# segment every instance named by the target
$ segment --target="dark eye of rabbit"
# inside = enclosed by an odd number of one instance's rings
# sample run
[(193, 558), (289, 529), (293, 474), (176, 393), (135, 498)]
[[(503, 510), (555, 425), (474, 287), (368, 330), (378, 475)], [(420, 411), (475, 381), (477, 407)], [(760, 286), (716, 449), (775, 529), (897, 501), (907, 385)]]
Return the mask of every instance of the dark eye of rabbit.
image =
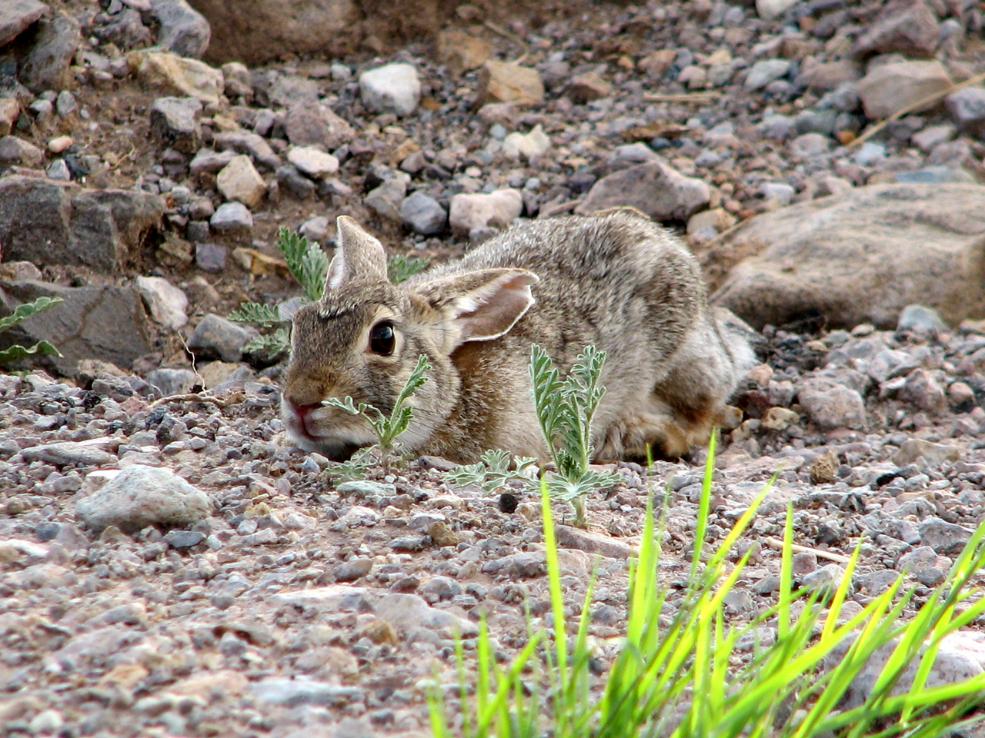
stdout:
[(395, 335), (393, 325), (390, 321), (383, 321), (373, 326), (370, 332), (369, 339), (369, 345), (372, 352), (382, 356), (389, 356), (393, 353), (395, 345)]

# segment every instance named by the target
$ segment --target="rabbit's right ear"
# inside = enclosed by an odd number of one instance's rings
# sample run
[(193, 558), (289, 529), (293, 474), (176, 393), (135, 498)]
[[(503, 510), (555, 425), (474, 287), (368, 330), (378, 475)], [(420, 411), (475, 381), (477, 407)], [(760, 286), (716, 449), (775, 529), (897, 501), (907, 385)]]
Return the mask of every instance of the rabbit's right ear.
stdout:
[(415, 289), (415, 294), (426, 301), (441, 316), (443, 347), (449, 353), (464, 342), (490, 340), (506, 334), (535, 302), (530, 287), (540, 280), (534, 273), (523, 269), (509, 268), (494, 268), (443, 277), (424, 283)]
[(353, 281), (387, 281), (387, 267), (385, 251), (380, 241), (366, 231), (349, 216), (338, 216), (337, 221), (337, 250), (328, 268), (325, 287), (325, 294)]

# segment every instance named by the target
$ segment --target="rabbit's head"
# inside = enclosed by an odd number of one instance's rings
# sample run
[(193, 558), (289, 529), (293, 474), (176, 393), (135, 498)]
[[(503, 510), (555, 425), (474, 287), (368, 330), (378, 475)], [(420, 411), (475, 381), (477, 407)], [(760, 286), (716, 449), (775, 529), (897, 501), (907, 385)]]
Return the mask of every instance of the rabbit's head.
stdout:
[(464, 378), (453, 361), (456, 349), (468, 342), (495, 340), (510, 330), (534, 302), (530, 289), (538, 277), (524, 269), (500, 268), (428, 277), (423, 274), (403, 286), (388, 282), (386, 256), (381, 243), (346, 215), (338, 219), (338, 248), (328, 270), (323, 299), (300, 309), (294, 317), (291, 355), (282, 393), (282, 417), (293, 440), (303, 448), (336, 459), (348, 457), (355, 449), (377, 441), (365, 419), (322, 404), (325, 399), (351, 397), (356, 404), (368, 403), (388, 416), (421, 354), (427, 355), (431, 368), (426, 382), (412, 398), (413, 421), (399, 442), (407, 450), (420, 450), (457, 407)]

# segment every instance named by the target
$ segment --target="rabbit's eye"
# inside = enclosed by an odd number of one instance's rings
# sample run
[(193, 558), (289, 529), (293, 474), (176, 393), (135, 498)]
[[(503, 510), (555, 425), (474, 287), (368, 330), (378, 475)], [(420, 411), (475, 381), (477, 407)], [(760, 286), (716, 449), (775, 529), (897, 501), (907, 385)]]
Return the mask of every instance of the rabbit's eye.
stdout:
[(372, 352), (382, 356), (391, 356), (395, 347), (395, 334), (393, 324), (388, 321), (383, 321), (373, 326), (369, 335), (369, 347)]

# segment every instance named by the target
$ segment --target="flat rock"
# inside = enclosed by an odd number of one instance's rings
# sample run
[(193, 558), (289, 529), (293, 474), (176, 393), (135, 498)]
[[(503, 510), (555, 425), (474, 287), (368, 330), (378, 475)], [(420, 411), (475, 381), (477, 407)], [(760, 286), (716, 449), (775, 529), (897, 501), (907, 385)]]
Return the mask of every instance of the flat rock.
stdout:
[(501, 189), (488, 194), (476, 193), (472, 194), (464, 193), (457, 194), (452, 197), (450, 203), (449, 221), (452, 229), (457, 235), (467, 235), (471, 232), (489, 228), (502, 229), (511, 224), (522, 212), (523, 204), (521, 192), (513, 189)]
[(137, 465), (133, 465), (122, 470), (97, 491), (77, 502), (76, 513), (86, 526), (96, 532), (112, 525), (126, 532), (134, 532), (151, 525), (181, 526), (194, 524), (211, 513), (211, 502), (206, 494), (167, 469)]
[(985, 211), (981, 208), (985, 187), (967, 184), (887, 184), (857, 188), (847, 193), (784, 208), (749, 220), (723, 239), (715, 264), (705, 264), (712, 279), (721, 267), (721, 254), (752, 254), (733, 267), (713, 298), (756, 327), (769, 323), (779, 326), (807, 315), (821, 316), (829, 327), (853, 327), (866, 321), (885, 328), (895, 328), (901, 311), (908, 305), (917, 303), (934, 308), (950, 325), (985, 314), (985, 240)]
[(181, 96), (191, 96), (206, 104), (218, 104), (224, 88), (224, 82), (222, 72), (197, 59), (186, 58), (170, 52), (155, 50), (142, 50), (129, 53), (127, 58), (130, 68), (146, 86), (156, 87)]
[(151, 11), (158, 23), (157, 45), (184, 57), (199, 58), (203, 56), (209, 45), (211, 37), (211, 29), (207, 20), (184, 0), (151, 0)]
[(31, 301), (40, 296), (61, 297), (63, 303), (30, 318), (2, 336), (7, 341), (31, 344), (40, 340), (48, 340), (58, 348), (63, 357), (47, 359), (63, 374), (71, 375), (79, 361), (86, 359), (98, 359), (128, 368), (134, 360), (152, 351), (151, 330), (139, 293), (133, 288), (109, 286), (69, 287), (45, 282), (26, 280), (14, 282), (0, 282), (0, 310), (7, 314), (18, 304)]
[(0, 7), (0, 47), (7, 45), (29, 27), (45, 15), (49, 10), (47, 5), (37, 0), (7, 0)]
[(701, 180), (684, 176), (662, 161), (652, 161), (615, 172), (597, 181), (574, 212), (585, 215), (610, 208), (626, 206), (636, 208), (656, 221), (673, 221), (686, 222), (690, 216), (708, 205), (711, 195), (709, 186)]
[(293, 677), (269, 677), (250, 685), (250, 690), (256, 699), (265, 704), (291, 707), (301, 705), (341, 706), (350, 705), (355, 701), (361, 701), (363, 690), (359, 688), (341, 686), (318, 681), (302, 675)]
[(219, 173), (216, 179), (216, 187), (226, 200), (239, 202), (252, 209), (258, 206), (263, 199), (267, 191), (266, 183), (254, 167), (250, 157), (242, 154), (233, 158)]
[[(942, 92), (951, 86), (952, 81), (943, 65), (936, 61), (903, 61), (883, 64), (876, 67), (858, 82), (858, 91), (866, 115), (871, 121), (889, 117), (901, 109), (906, 108), (935, 93)], [(930, 102), (918, 108), (915, 112), (927, 110), (935, 106), (937, 102)]]
[(536, 69), (509, 62), (487, 60), (480, 69), (479, 79), (478, 106), (490, 103), (512, 103), (518, 106), (530, 106), (542, 104), (544, 97), (544, 85), (540, 75)]
[(0, 179), (0, 242), (4, 245), (4, 260), (26, 260), (39, 265), (58, 264), (87, 266), (105, 272), (112, 272), (130, 263), (138, 256), (137, 251), (151, 231), (160, 227), (164, 211), (164, 200), (158, 196), (135, 190), (88, 190), (72, 184), (16, 175)]
[(564, 548), (570, 548), (601, 555), (609, 558), (626, 559), (633, 555), (634, 551), (630, 545), (624, 542), (605, 535), (563, 525), (556, 525), (556, 532), (558, 545)]
[(420, 100), (421, 87), (416, 68), (407, 63), (392, 63), (363, 72), (359, 78), (360, 96), (365, 106), (370, 110), (377, 113), (392, 112), (401, 116), (414, 112)]
[(59, 442), (35, 446), (24, 449), (20, 452), (23, 458), (28, 462), (41, 461), (60, 467), (67, 466), (105, 466), (116, 462), (118, 456), (102, 449), (107, 443), (106, 439), (94, 439), (89, 441), (79, 442)]
[(300, 103), (289, 108), (285, 117), (285, 131), (290, 142), (296, 146), (321, 146), (328, 150), (333, 150), (349, 142), (356, 135), (347, 121), (338, 115), (327, 106), (319, 103)]
[(339, 168), (339, 160), (332, 155), (313, 147), (294, 146), (290, 149), (287, 156), (288, 161), (304, 174), (309, 177), (316, 180), (323, 179), (337, 172)]
[(909, 438), (903, 442), (899, 449), (893, 456), (893, 462), (900, 466), (918, 463), (922, 460), (924, 466), (929, 465), (936, 466), (948, 462), (955, 462), (961, 459), (961, 449), (955, 445), (937, 443), (923, 439)]

